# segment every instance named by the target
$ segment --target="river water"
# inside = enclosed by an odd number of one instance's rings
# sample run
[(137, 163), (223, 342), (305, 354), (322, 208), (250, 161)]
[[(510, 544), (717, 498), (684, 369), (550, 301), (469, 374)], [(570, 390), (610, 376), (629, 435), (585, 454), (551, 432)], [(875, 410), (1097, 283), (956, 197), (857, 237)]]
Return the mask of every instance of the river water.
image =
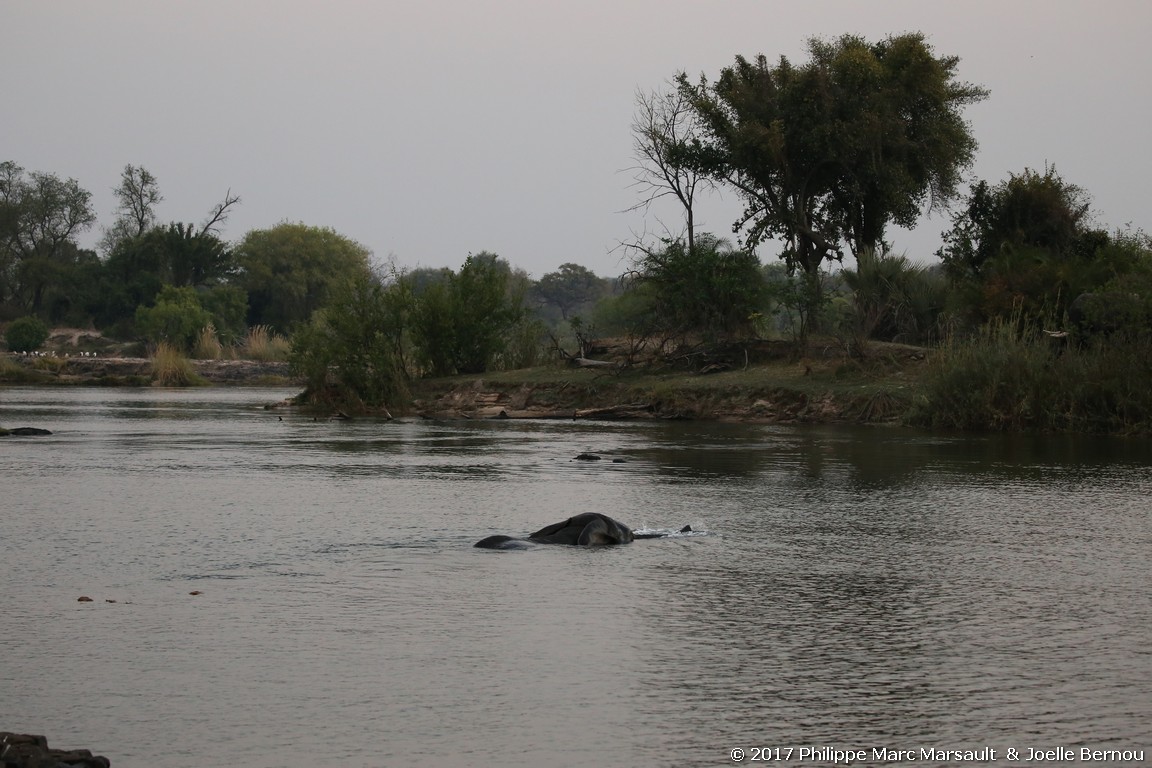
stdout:
[[(870, 750), (859, 766), (890, 762), (871, 749), (995, 749), (999, 765), (1009, 750), (1152, 748), (1152, 442), (1068, 437), (948, 436), (884, 428), (655, 423), (320, 420), (261, 408), (293, 392), (276, 389), (9, 389), (0, 390), (0, 425), (51, 428), (53, 436), (0, 439), (0, 729), (46, 734), (53, 746), (85, 747), (111, 758), (114, 768), (213, 766), (712, 766), (730, 764), (734, 747), (751, 763), (765, 749), (793, 749), (791, 765), (831, 765), (829, 754), (804, 749)], [(471, 543), (492, 533), (524, 534), (582, 511), (602, 511), (636, 528), (673, 531), (689, 523), (695, 532), (600, 549), (540, 546), (514, 551), (479, 550)], [(969, 765), (961, 756), (935, 756), (914, 765)], [(605, 457), (597, 463), (573, 460), (585, 450)], [(1132, 753), (1109, 764), (1146, 764)]]

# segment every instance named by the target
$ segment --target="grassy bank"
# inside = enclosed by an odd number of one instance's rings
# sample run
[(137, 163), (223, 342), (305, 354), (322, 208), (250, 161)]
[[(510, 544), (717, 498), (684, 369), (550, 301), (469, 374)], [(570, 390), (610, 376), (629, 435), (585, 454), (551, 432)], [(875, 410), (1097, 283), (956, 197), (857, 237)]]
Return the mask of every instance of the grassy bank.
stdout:
[(847, 359), (836, 351), (799, 358), (786, 358), (705, 374), (671, 370), (630, 370), (616, 371), (555, 366), (417, 381), (414, 385), (415, 411), (427, 416), (483, 418), (500, 416), (551, 417), (702, 419), (777, 422), (898, 422), (912, 406), (919, 377), (925, 368), (925, 350), (901, 345), (874, 345), (863, 359)]
[(452, 418), (535, 417), (704, 419), (776, 422), (898, 423), (945, 430), (1152, 435), (1152, 343), (1137, 342), (1080, 348), (1049, 339), (1041, 332), (1019, 332), (1003, 325), (964, 342), (954, 341), (932, 350), (899, 345), (871, 344), (862, 357), (847, 357), (835, 350), (802, 358), (780, 359), (710, 374), (670, 371), (612, 371), (550, 367), (415, 382), (415, 411), (425, 416)]
[(1007, 324), (987, 328), (980, 337), (961, 343), (950, 343), (936, 350), (922, 378), (917, 399), (907, 417), (910, 423), (937, 428), (989, 431), (1071, 432), (1128, 435), (1152, 435), (1152, 343), (1140, 340), (1083, 347), (1055, 342), (1036, 330), (1020, 333)]

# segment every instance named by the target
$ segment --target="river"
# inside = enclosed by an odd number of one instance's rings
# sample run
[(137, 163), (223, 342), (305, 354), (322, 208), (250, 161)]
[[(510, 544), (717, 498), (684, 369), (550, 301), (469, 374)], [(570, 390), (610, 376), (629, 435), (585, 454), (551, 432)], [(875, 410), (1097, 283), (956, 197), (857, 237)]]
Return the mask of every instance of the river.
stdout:
[[(0, 438), (0, 729), (45, 734), (54, 747), (87, 747), (121, 768), (212, 766), (716, 766), (791, 747), (791, 765), (832, 765), (828, 753), (800, 749), (868, 750), (867, 765), (893, 762), (872, 749), (995, 749), (998, 764), (1009, 749), (1152, 748), (1152, 441), (1053, 436), (961, 436), (872, 427), (647, 422), (328, 420), (261, 408), (294, 392), (282, 389), (61, 389), (0, 388), (0, 425), (50, 428), (52, 436)], [(473, 542), (492, 533), (522, 535), (582, 511), (598, 511), (645, 530), (693, 532), (605, 548), (538, 546), (512, 552), (475, 549)], [(969, 765), (959, 755), (914, 764)], [(600, 461), (574, 461), (580, 452), (598, 453)], [(1130, 755), (1110, 764), (1144, 764)]]

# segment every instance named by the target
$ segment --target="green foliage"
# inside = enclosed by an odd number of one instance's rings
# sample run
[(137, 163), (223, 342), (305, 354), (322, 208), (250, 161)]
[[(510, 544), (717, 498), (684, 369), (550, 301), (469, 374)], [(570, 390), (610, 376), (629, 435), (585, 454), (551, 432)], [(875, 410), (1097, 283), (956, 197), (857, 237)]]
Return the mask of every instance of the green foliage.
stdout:
[(1032, 325), (1009, 319), (988, 324), (975, 339), (949, 343), (938, 352), (923, 382), (923, 394), (911, 418), (913, 422), (938, 428), (978, 430), (1014, 430), (1152, 434), (1152, 389), (1146, 385), (1152, 373), (1152, 348), (1146, 340), (1083, 349), (1058, 347)]
[(794, 341), (804, 338), (810, 323), (809, 313), (824, 313), (827, 298), (822, 290), (818, 302), (810, 294), (810, 281), (793, 273), (783, 264), (778, 262), (766, 265), (762, 269), (766, 298), (766, 307), (761, 323), (769, 333), (778, 332), (790, 335)]
[(247, 294), (240, 287), (230, 284), (223, 283), (196, 290), (201, 305), (211, 316), (218, 337), (223, 344), (235, 344), (241, 341), (246, 334)]
[(936, 339), (939, 328), (939, 319), (946, 306), (946, 282), (936, 269), (911, 263), (905, 256), (893, 256), (866, 250), (858, 254), (856, 270), (843, 270), (842, 276), (852, 292), (855, 332), (859, 339), (873, 339), (911, 343), (925, 343)]
[(396, 326), (407, 316), (408, 291), (400, 279), (388, 285), (373, 276), (362, 273), (345, 282), (332, 285), (332, 301), (297, 330), (293, 337), (289, 361), (294, 371), (305, 379), (309, 391), (315, 397), (324, 397), (333, 384), (337, 390), (336, 399), (342, 406), (356, 408), (402, 407), (408, 396), (407, 377), (397, 340), (405, 329)]
[(17, 353), (31, 352), (40, 348), (49, 337), (49, 329), (40, 319), (34, 316), (26, 316), (17, 319), (10, 323), (6, 331), (6, 340), (8, 351)]
[(961, 174), (973, 161), (976, 143), (960, 111), (986, 97), (986, 90), (956, 80), (957, 57), (936, 57), (921, 33), (891, 36), (874, 44), (849, 35), (830, 42), (809, 40), (810, 61), (798, 67), (783, 57), (773, 67), (763, 55), (752, 61), (740, 57), (713, 82), (692, 83), (682, 74), (678, 86), (701, 120), (703, 138), (682, 144), (673, 155), (677, 164), (703, 170), (718, 182), (733, 187), (745, 203), (745, 212), (735, 226), (746, 230), (745, 246), (752, 248), (766, 238), (781, 238), (787, 245), (781, 257), (809, 276), (813, 302), (818, 300), (816, 275), (824, 259), (838, 258), (844, 241), (856, 252), (881, 246), (888, 222), (911, 226), (924, 206), (944, 205), (953, 195)]
[[(120, 240), (105, 263), (103, 277), (105, 292), (104, 300), (96, 315), (101, 324), (108, 325), (133, 316), (138, 307), (153, 304), (164, 286), (209, 288), (215, 290), (233, 273), (235, 267), (231, 249), (213, 233), (195, 230), (191, 225), (174, 223), (167, 226), (156, 226), (137, 237)], [(241, 326), (229, 308), (221, 306), (219, 329), (226, 334), (237, 333)], [(215, 300), (234, 305), (242, 301), (239, 294), (222, 292)]]
[(501, 370), (513, 370), (532, 367), (540, 364), (544, 359), (545, 341), (548, 337), (546, 326), (540, 320), (528, 317), (526, 313), (523, 318), (510, 327), (504, 335), (503, 347), (493, 360), (493, 368)]
[(189, 350), (197, 340), (203, 328), (212, 323), (212, 317), (201, 305), (194, 288), (186, 287), (164, 286), (157, 296), (155, 305), (151, 307), (140, 306), (136, 311), (135, 323), (139, 333), (155, 345), (164, 342), (179, 350)]
[(96, 219), (91, 207), (91, 193), (81, 188), (75, 179), (62, 180), (52, 173), (28, 172), (12, 161), (0, 162), (0, 306), (8, 305), (20, 311), (41, 314), (45, 307), (45, 300), (51, 288), (76, 264), (80, 252), (74, 241), (75, 236), (92, 226)]
[(451, 281), (451, 274), (447, 274), (443, 280), (428, 284), (418, 296), (412, 315), (412, 335), (417, 348), (417, 358), (423, 371), (430, 376), (447, 376), (456, 372), (457, 324), (455, 294)]
[(708, 233), (696, 237), (695, 247), (690, 248), (682, 241), (665, 241), (664, 247), (643, 253), (635, 265), (632, 275), (635, 286), (643, 286), (646, 290), (655, 329), (660, 333), (672, 336), (700, 335), (709, 340), (727, 339), (752, 333), (755, 319), (764, 307), (766, 295), (758, 258), (748, 251), (734, 250), (725, 242)]
[(653, 322), (655, 301), (652, 289), (642, 284), (635, 284), (621, 294), (604, 298), (596, 304), (591, 314), (592, 325), (606, 336), (632, 336), (647, 337), (657, 332)]
[(412, 328), (418, 359), (424, 371), (433, 376), (484, 372), (496, 366), (506, 350), (511, 332), (527, 317), (524, 305), (526, 280), (515, 277), (506, 263), (494, 254), (482, 252), (468, 256), (458, 274), (445, 270), (438, 281), (429, 283), (416, 297), (412, 318)]
[(561, 265), (558, 271), (545, 274), (536, 284), (535, 293), (543, 303), (556, 307), (560, 312), (563, 320), (568, 320), (570, 315), (587, 307), (607, 292), (606, 281), (585, 267), (570, 262)]
[(358, 280), (369, 275), (369, 251), (364, 246), (329, 229), (301, 224), (282, 223), (270, 229), (249, 231), (235, 248), (240, 271), (238, 283), (248, 294), (250, 324), (266, 324), (282, 333), (290, 332), (295, 326), (308, 320), (312, 313), (327, 305), (334, 287), (348, 280)]
[(948, 275), (962, 296), (969, 313), (977, 321), (1008, 317), (1016, 313), (1032, 320), (1059, 324), (1075, 298), (1126, 275), (1138, 263), (1143, 245), (1124, 235), (1113, 236), (1089, 226), (1090, 197), (1084, 190), (1063, 180), (1052, 166), (1042, 174), (1028, 169), (993, 187), (982, 181), (972, 187), (965, 208), (953, 217), (953, 227), (944, 234), (945, 245), (938, 253)]

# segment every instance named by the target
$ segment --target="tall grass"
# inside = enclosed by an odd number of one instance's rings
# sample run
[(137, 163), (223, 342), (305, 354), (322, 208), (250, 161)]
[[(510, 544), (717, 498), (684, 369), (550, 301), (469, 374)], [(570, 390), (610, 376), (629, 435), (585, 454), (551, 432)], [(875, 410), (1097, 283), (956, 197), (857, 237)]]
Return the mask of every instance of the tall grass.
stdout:
[(163, 341), (158, 343), (151, 356), (152, 372), (152, 379), (155, 384), (162, 386), (194, 386), (204, 384), (203, 380), (195, 371), (190, 361), (179, 347), (168, 342)]
[(193, 345), (193, 355), (196, 359), (207, 360), (219, 360), (223, 354), (223, 348), (213, 324), (209, 323), (200, 332)]
[(0, 381), (15, 383), (34, 383), (40, 381), (45, 377), (42, 374), (19, 363), (13, 360), (6, 355), (0, 355)]
[(965, 341), (949, 341), (938, 350), (923, 381), (922, 396), (910, 415), (911, 421), (939, 428), (1107, 433), (1116, 434), (1152, 434), (1152, 347), (1146, 342), (1113, 343), (1084, 348), (1058, 346), (1038, 329), (1003, 321), (987, 326), (978, 337)]
[(240, 355), (246, 359), (264, 361), (287, 361), (291, 349), (291, 342), (286, 338), (272, 331), (270, 327), (265, 325), (258, 325), (250, 328), (246, 338), (240, 349)]

